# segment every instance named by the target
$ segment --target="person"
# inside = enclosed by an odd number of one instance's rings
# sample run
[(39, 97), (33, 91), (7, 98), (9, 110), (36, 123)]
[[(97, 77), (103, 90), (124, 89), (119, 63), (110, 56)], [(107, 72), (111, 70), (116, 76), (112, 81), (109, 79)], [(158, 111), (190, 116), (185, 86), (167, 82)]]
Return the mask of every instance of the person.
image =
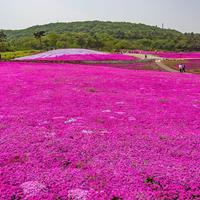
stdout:
[(145, 53), (145, 59), (147, 59), (147, 55)]
[(185, 64), (182, 64), (182, 72), (186, 72), (185, 68), (186, 68)]
[(182, 74), (183, 70), (183, 65), (181, 64), (179, 64), (179, 70)]

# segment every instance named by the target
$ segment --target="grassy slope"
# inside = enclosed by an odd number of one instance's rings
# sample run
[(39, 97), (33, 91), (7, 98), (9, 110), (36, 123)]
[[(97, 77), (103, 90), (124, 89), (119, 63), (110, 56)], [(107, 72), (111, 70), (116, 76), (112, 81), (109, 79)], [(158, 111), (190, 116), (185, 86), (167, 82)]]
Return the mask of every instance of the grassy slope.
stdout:
[(20, 57), (31, 55), (39, 52), (40, 51), (32, 50), (28, 50), (26, 51), (22, 51), (10, 52), (6, 52), (0, 53), (1, 54), (1, 58), (4, 60), (9, 60)]

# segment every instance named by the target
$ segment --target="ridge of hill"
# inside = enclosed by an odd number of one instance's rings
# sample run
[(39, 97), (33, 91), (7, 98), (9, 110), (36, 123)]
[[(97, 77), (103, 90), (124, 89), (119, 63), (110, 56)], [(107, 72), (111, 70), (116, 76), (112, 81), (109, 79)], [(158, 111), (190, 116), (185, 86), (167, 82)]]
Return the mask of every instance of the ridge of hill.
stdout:
[[(132, 49), (155, 50), (178, 51), (200, 51), (200, 34), (188, 33), (184, 33), (171, 29), (163, 29), (156, 26), (152, 26), (127, 22), (94, 21), (81, 21), (83, 22), (53, 23), (34, 26), (20, 30), (2, 30), (7, 36), (7, 42), (4, 46), (0, 45), (0, 51), (32, 50), (46, 50), (64, 48), (82, 48), (107, 51), (117, 51), (121, 49)], [(34, 33), (44, 32), (46, 36), (42, 36), (42, 40), (34, 37)]]
[(106, 21), (108, 22), (102, 21), (86, 21), (82, 22), (70, 22), (66, 23), (62, 22), (45, 24), (46, 25), (38, 25), (30, 27), (25, 29), (17, 30), (5, 30), (5, 32), (8, 36), (10, 38), (16, 38), (23, 37), (32, 36), (33, 32), (44, 31), (47, 33), (51, 33), (52, 32), (60, 34), (62, 33), (69, 32), (80, 33), (78, 32), (94, 34), (97, 33), (103, 33), (112, 35), (113, 37), (122, 38), (131, 38), (132, 35), (132, 37), (137, 39), (142, 37), (142, 34), (156, 37), (154, 36), (166, 37), (166, 35), (182, 35), (182, 33), (175, 30), (169, 29), (163, 29), (155, 26), (151, 26), (143, 24), (139, 24), (127, 22), (114, 22)]

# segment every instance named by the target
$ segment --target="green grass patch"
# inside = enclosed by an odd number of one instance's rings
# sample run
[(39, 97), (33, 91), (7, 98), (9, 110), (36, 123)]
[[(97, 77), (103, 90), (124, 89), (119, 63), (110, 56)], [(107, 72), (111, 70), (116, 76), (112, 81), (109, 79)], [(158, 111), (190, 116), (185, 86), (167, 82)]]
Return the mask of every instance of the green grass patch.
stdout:
[(21, 57), (32, 55), (40, 52), (41, 51), (33, 50), (27, 50), (25, 51), (8, 52), (0, 52), (1, 58), (3, 60), (10, 60)]

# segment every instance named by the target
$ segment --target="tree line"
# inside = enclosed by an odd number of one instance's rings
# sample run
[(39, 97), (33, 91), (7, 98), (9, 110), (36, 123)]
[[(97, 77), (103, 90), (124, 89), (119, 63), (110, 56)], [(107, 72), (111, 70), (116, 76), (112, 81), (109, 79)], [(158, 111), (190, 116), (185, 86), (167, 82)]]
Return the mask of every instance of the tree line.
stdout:
[(48, 50), (62, 48), (86, 48), (107, 51), (118, 51), (122, 49), (132, 50), (134, 49), (153, 50), (176, 51), (200, 51), (200, 34), (188, 33), (181, 33), (177, 31), (168, 29), (162, 29), (158, 27), (144, 25), (142, 24), (137, 24), (121, 22), (102, 22), (95, 21), (91, 22), (58, 23), (32, 27), (19, 31), (0, 31), (0, 51), (35, 50)]

